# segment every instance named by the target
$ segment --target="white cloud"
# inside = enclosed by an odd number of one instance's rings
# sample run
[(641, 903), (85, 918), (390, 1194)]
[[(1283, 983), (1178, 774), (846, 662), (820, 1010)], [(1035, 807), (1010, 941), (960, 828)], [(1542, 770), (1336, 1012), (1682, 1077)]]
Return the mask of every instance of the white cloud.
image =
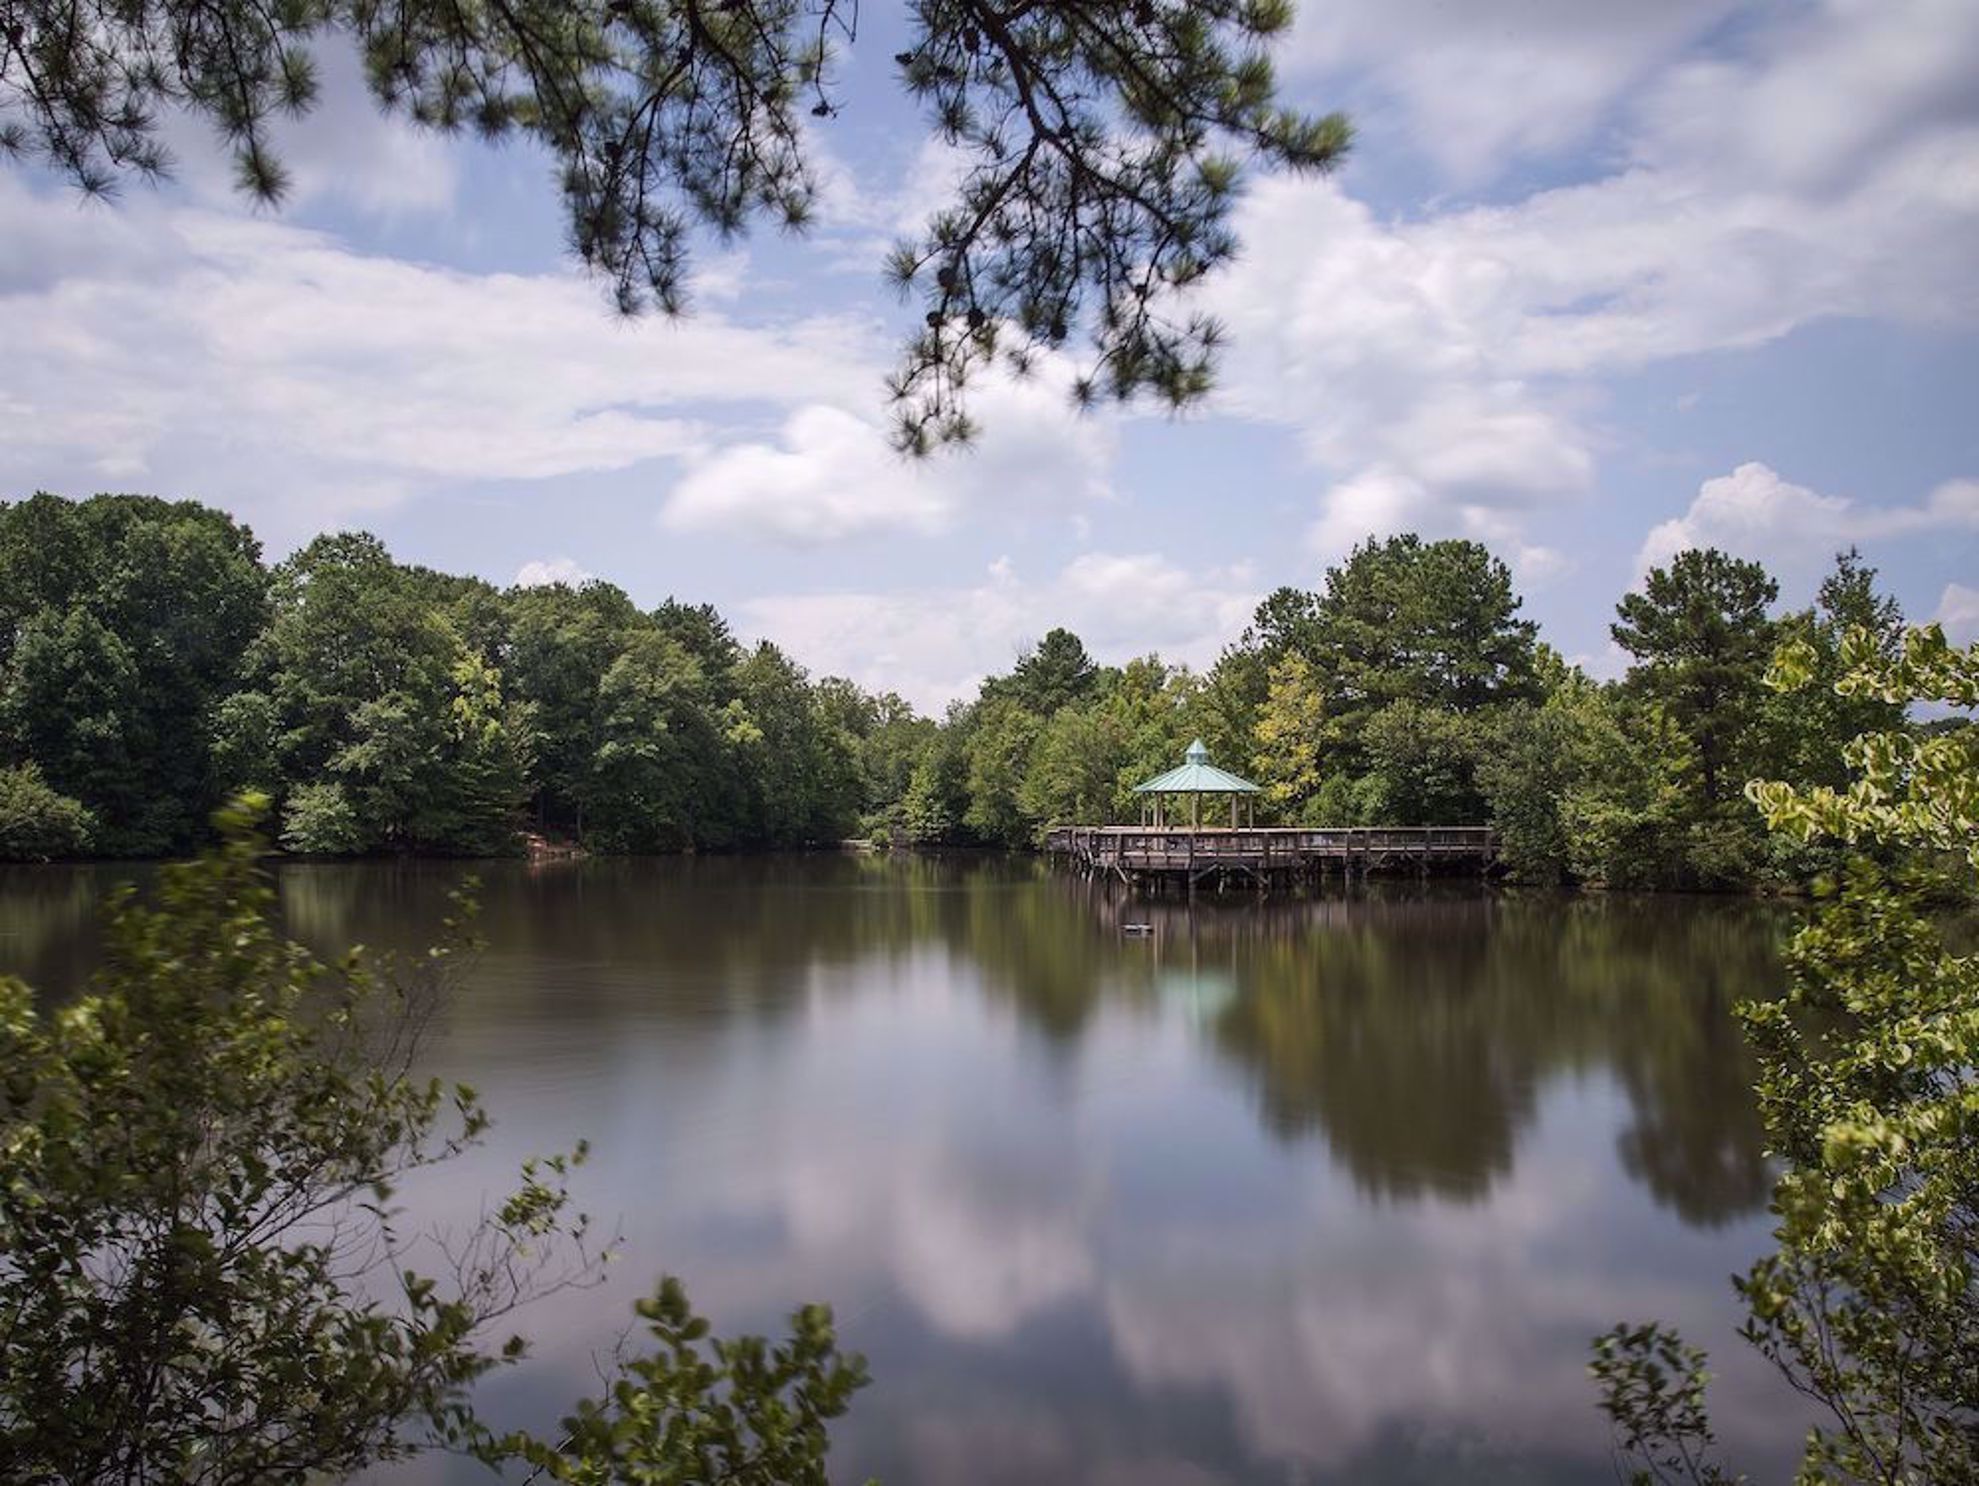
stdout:
[(0, 272), (7, 298), (8, 437), (0, 443), (0, 483), (87, 492), (113, 480), (196, 494), (245, 514), (278, 540), (294, 540), (350, 515), (458, 481), (532, 479), (614, 470), (705, 451), (707, 417), (725, 405), (873, 404), (886, 340), (872, 323), (819, 316), (771, 329), (745, 327), (707, 311), (681, 322), (617, 320), (576, 275), (475, 274), (360, 253), (329, 234), (147, 199), (108, 212), (28, 190), (16, 176), (0, 175), (0, 239), (21, 247)]
[(1242, 628), (1261, 596), (1254, 575), (1243, 569), (1190, 570), (1157, 555), (1089, 553), (1074, 558), (1049, 579), (1027, 581), (1005, 558), (992, 565), (984, 583), (959, 589), (771, 595), (747, 602), (741, 610), (746, 629), (775, 638), (814, 672), (847, 675), (867, 686), (896, 690), (923, 710), (938, 711), (947, 701), (970, 694), (986, 675), (1007, 669), (1024, 647), (1058, 624), (1077, 632), (1097, 658), (1114, 664), (1157, 649), (1169, 661), (1205, 666)]
[(1947, 637), (1955, 644), (1979, 644), (1979, 589), (1953, 582), (1947, 585), (1942, 593), (1934, 618), (1944, 627)]
[(1846, 497), (1826, 495), (1788, 481), (1764, 463), (1747, 462), (1729, 474), (1705, 481), (1685, 514), (1652, 528), (1637, 556), (1637, 577), (1688, 548), (1715, 547), (1761, 563), (1793, 585), (1808, 586), (1837, 551), (1858, 543), (1934, 533), (1979, 533), (1979, 480), (1944, 482), (1917, 505), (1869, 506)]
[(595, 576), (570, 557), (553, 558), (527, 561), (518, 570), (514, 579), (514, 587), (529, 587), (561, 584), (576, 587), (593, 580)]
[(1069, 403), (1067, 367), (1053, 363), (1020, 380), (997, 374), (977, 381), (972, 409), (984, 430), (976, 445), (921, 460), (895, 454), (873, 412), (809, 403), (790, 414), (773, 443), (747, 441), (730, 444), (697, 458), (666, 499), (661, 522), (673, 530), (728, 530), (802, 544), (893, 530), (930, 533), (944, 529), (965, 509), (1074, 503), (1106, 498), (1116, 437), (1114, 420), (1105, 414), (1081, 415)]
[(1454, 179), (1471, 182), (1494, 176), (1518, 156), (1551, 155), (1580, 142), (1624, 94), (1737, 7), (1732, 0), (1475, 0), (1456, 6), (1441, 0), (1336, 0), (1324, 5), (1301, 5), (1289, 57), (1293, 68), (1316, 73), (1322, 89), (1354, 88), (1393, 100), (1409, 123), (1412, 142)]
[[(1333, 476), (1312, 535), (1328, 553), (1368, 533), (1367, 521), (1398, 515), (1432, 536), (1494, 531), (1517, 548), (1550, 513), (1591, 494), (1605, 433), (1592, 394), (1598, 380), (1682, 355), (1762, 345), (1819, 319), (1848, 316), (1946, 326), (1979, 324), (1979, 283), (1968, 267), (1979, 215), (1979, 9), (1934, 0), (1827, 5), (1758, 28), (1742, 56), (1671, 69), (1645, 82), (1629, 111), (1629, 147), (1612, 173), (1505, 203), (1447, 210), (1418, 220), (1383, 220), (1334, 180), (1267, 179), (1248, 198), (1237, 225), (1248, 255), (1210, 294), (1234, 334), (1225, 406), (1297, 428), (1309, 457)], [(1568, 6), (1539, 1), (1448, 17), (1457, 34), (1431, 44), (1454, 55), (1490, 43), (1469, 30), (1497, 28), (1521, 38), (1580, 32)], [(1620, 58), (1633, 26), (1657, 31), (1652, 56), (1709, 20), (1716, 7), (1698, 4), (1668, 23), (1620, 20), (1615, 6), (1588, 7), (1617, 29), (1587, 23), (1588, 46)], [(1791, 142), (1830, 115), (1848, 116), (1843, 169), (1811, 173)], [(1401, 22), (1350, 6), (1329, 57), (1395, 45)], [(1495, 106), (1520, 90), (1465, 84)], [(1330, 9), (1313, 23), (1333, 35)]]

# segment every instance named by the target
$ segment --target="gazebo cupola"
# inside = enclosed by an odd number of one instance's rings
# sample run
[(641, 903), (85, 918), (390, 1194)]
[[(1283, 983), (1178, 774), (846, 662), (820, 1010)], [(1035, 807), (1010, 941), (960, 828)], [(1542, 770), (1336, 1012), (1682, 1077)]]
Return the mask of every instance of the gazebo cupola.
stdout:
[(1203, 797), (1227, 797), (1231, 829), (1240, 825), (1240, 806), (1247, 817), (1253, 816), (1254, 796), (1260, 791), (1258, 785), (1210, 764), (1208, 750), (1199, 738), (1188, 747), (1183, 765), (1136, 786), (1135, 793), (1143, 797), (1143, 823), (1158, 826), (1182, 823), (1170, 817), (1178, 812), (1183, 797), (1187, 799), (1188, 825), (1200, 829)]

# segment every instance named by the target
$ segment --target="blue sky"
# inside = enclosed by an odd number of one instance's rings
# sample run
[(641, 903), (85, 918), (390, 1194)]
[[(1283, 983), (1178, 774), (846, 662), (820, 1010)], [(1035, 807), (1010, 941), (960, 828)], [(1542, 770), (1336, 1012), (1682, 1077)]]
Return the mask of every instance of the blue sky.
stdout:
[(1244, 260), (1202, 292), (1235, 336), (1216, 399), (1180, 421), (1141, 410), (1070, 413), (1060, 372), (981, 391), (979, 449), (914, 465), (886, 451), (881, 381), (908, 315), (879, 283), (880, 252), (941, 199), (947, 167), (891, 81), (899, 13), (869, 0), (842, 72), (843, 111), (816, 133), (825, 199), (811, 235), (702, 244), (688, 319), (623, 323), (564, 255), (548, 164), (539, 154), (420, 135), (373, 114), (348, 57), (328, 51), (323, 107), (289, 144), (298, 189), (279, 214), (244, 206), (199, 131), (175, 124), (176, 181), (96, 206), (18, 168), (0, 174), (0, 493), (125, 489), (202, 498), (244, 516), (277, 556), (324, 529), (369, 527), (405, 559), (508, 582), (597, 574), (649, 604), (670, 594), (718, 603), (744, 633), (774, 637), (805, 663), (939, 707), (1061, 622), (1109, 661), (1148, 651), (1207, 664), (1272, 586), (1310, 585), (1359, 538), (1398, 530), (1479, 537), (1510, 561), (1546, 638), (1602, 675), (1618, 668), (1606, 624), (1645, 564), (1706, 541), (1764, 560), (1800, 604), (1838, 546), (1860, 545), (1913, 616), (1979, 638), (1979, 8), (1966, 0), (1732, 4), (1725, 0), (1339, 0), (1306, 6), (1280, 63), (1295, 102), (1350, 111), (1360, 132), (1352, 161), (1328, 181), (1255, 180), (1240, 214)]

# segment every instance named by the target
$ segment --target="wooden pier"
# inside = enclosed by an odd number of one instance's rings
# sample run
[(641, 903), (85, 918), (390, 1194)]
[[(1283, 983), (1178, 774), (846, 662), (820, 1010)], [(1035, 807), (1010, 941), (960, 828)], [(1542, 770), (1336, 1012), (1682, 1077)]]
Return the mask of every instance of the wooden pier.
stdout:
[(1171, 883), (1192, 889), (1208, 880), (1219, 886), (1242, 883), (1263, 887), (1311, 882), (1334, 870), (1350, 878), (1382, 873), (1486, 873), (1496, 864), (1499, 842), (1489, 827), (1231, 828), (1120, 826), (1076, 826), (1050, 830), (1045, 843), (1047, 853), (1081, 872), (1115, 877), (1132, 885), (1158, 886)]

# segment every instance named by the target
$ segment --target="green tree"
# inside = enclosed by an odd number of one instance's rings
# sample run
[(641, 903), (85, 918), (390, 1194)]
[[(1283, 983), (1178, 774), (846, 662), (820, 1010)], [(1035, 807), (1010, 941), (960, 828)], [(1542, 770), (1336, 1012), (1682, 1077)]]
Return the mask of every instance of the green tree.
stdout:
[(291, 792), (283, 815), (281, 842), (286, 849), (303, 854), (358, 855), (374, 844), (342, 785), (330, 780), (300, 785)]
[(41, 611), (20, 627), (5, 685), (0, 691), (0, 717), (13, 755), (36, 765), (61, 792), (110, 813), (112, 838), (104, 843), (109, 851), (159, 849), (164, 845), (146, 825), (149, 800), (137, 791), (140, 757), (147, 751), (141, 716), (142, 683), (130, 648), (86, 608)]
[[(269, 135), (275, 116), (306, 114), (318, 99), (311, 44), (326, 33), (354, 39), (378, 105), (434, 129), (526, 138), (555, 162), (571, 244), (582, 262), (609, 282), (620, 308), (681, 310), (693, 228), (733, 234), (760, 216), (797, 229), (810, 220), (818, 189), (807, 141), (839, 108), (834, 62), (858, 15), (849, 0), (726, 0), (717, 6), (669, 0), (525, 0), (484, 8), (411, 0), (387, 7), (356, 0), (270, 7), (239, 0), (139, 0), (79, 27), (66, 0), (23, 0), (10, 8), (0, 61), (0, 150), (46, 162), (88, 192), (107, 194), (123, 176), (166, 173), (159, 117), (185, 110), (215, 125), (232, 150), (239, 186), (262, 202), (280, 201), (289, 182)], [(1349, 146), (1345, 120), (1304, 116), (1279, 104), (1267, 51), (1293, 20), (1287, 0), (1151, 0), (1137, 5), (1006, 6), (983, 0), (915, 0), (895, 75), (963, 166), (955, 196), (887, 265), (903, 292), (919, 292), (927, 320), (894, 382), (903, 445), (916, 448), (971, 432), (958, 398), (971, 371), (999, 358), (1020, 364), (1084, 331), (1092, 342), (1082, 396), (1153, 394), (1178, 405), (1206, 392), (1219, 331), (1211, 318), (1177, 312), (1176, 297), (1236, 252), (1229, 224), (1245, 160), (1307, 172), (1329, 168)]]
[[(1117, 670), (1105, 673), (1100, 704), (1118, 731), (1121, 751), (1110, 812), (1116, 817), (1130, 817), (1139, 811), (1133, 786), (1176, 765), (1188, 745), (1201, 731), (1203, 681), (1184, 666), (1171, 666), (1152, 655), (1135, 658)], [(1241, 750), (1225, 757), (1242, 758)]]
[[(469, 647), (433, 600), (430, 577), (397, 565), (377, 539), (364, 533), (320, 537), (276, 571), (275, 612), (260, 650), (259, 692), (279, 723), (277, 754), (287, 786), (337, 784), (363, 850), (398, 849), (488, 854), (511, 849), (527, 788), (529, 722), (503, 695), (500, 673)], [(311, 808), (328, 807), (329, 796), (315, 795)], [(241, 701), (236, 708), (260, 710), (262, 703)]]
[(1365, 731), (1372, 716), (1396, 701), (1411, 701), (1465, 715), (1539, 695), (1535, 624), (1517, 617), (1522, 601), (1513, 589), (1509, 569), (1478, 542), (1451, 540), (1426, 543), (1414, 534), (1362, 543), (1343, 564), (1329, 569), (1318, 594), (1283, 588), (1264, 600), (1240, 643), (1220, 660), (1215, 688), (1225, 696), (1224, 709), (1255, 724), (1269, 693), (1272, 668), (1292, 653), (1302, 657), (1326, 706), (1321, 742), (1329, 775), (1351, 779), (1367, 769)]
[(657, 1346), (625, 1363), (602, 1405), (581, 1406), (557, 1444), (492, 1428), (473, 1411), (474, 1381), (523, 1357), (527, 1342), (509, 1329), (519, 1306), (593, 1274), (587, 1220), (571, 1210), (569, 1181), (584, 1151), (525, 1164), (520, 1186), (477, 1228), (444, 1245), (438, 1274), (414, 1272), (391, 1203), (398, 1186), (474, 1145), (489, 1123), (472, 1090), (415, 1076), (421, 1039), (450, 950), (396, 969), (352, 957), (328, 967), (280, 936), (247, 813), (232, 814), (220, 852), (162, 874), (156, 908), (122, 896), (110, 917), (107, 964), (83, 999), (47, 1015), (17, 980), (0, 986), (0, 1454), (14, 1480), (55, 1483), (164, 1480), (222, 1486), (335, 1479), (439, 1443), (497, 1462), (522, 1458), (561, 1480), (627, 1484), (717, 1466), (738, 1483), (822, 1482), (826, 1426), (865, 1378), (860, 1360), (837, 1354), (828, 1312), (807, 1307), (790, 1342), (713, 1341), (671, 1281), (640, 1307)]
[(1847, 780), (1844, 746), (1861, 733), (1891, 730), (1901, 722), (1902, 708), (1878, 698), (1848, 695), (1837, 688), (1843, 673), (1841, 654), (1845, 638), (1857, 629), (1872, 636), (1885, 653), (1894, 654), (1901, 642), (1903, 623), (1899, 605), (1876, 587), (1877, 573), (1852, 549), (1837, 554), (1835, 568), (1822, 580), (1813, 608), (1785, 616), (1778, 626), (1779, 643), (1806, 647), (1814, 673), (1810, 684), (1791, 693), (1769, 691), (1762, 700), (1755, 726), (1763, 773), (1800, 784), (1842, 785)]
[(691, 605), (669, 598), (654, 611), (651, 617), (660, 630), (679, 643), (698, 664), (710, 688), (710, 696), (724, 704), (735, 696), (735, 671), (744, 659), (744, 650), (719, 612), (710, 604)]
[[(1979, 864), (1979, 728), (1920, 734), (1901, 728), (1863, 735), (1847, 747), (1853, 779), (1843, 788), (1757, 781), (1748, 791), (1773, 829), (1801, 841), (1824, 837), (1895, 860), (1854, 859), (1794, 943), (1788, 997), (1741, 1010), (1760, 1062), (1759, 1099), (1770, 1145), (1785, 1166), (1774, 1194), (1776, 1248), (1738, 1282), (1749, 1313), (1744, 1335), (1801, 1391), (1824, 1405), (1828, 1417), (1810, 1432), (1799, 1479), (1907, 1483), (1973, 1481), (1979, 1469), (1979, 1015), (1979, 958), (1960, 950), (1918, 889), (1917, 863), (1936, 854), (1955, 864), (1969, 891)], [(1703, 1406), (1703, 1356), (1654, 1327), (1620, 1328), (1603, 1342), (1596, 1365), (1604, 1402), (1644, 1472), (1711, 1481), (1725, 1475), (1703, 1452), (1711, 1437)], [(1874, 629), (1851, 629), (1843, 644), (1842, 695), (1894, 705), (1931, 701), (1969, 717), (1979, 706), (1979, 648), (1953, 649), (1936, 626), (1908, 632), (1895, 654)], [(1768, 678), (1781, 689), (1801, 689), (1817, 677), (1820, 655), (1805, 642), (1783, 649)]]
[(1329, 570), (1315, 610), (1308, 652), (1346, 738), (1355, 739), (1359, 722), (1391, 702), (1407, 699), (1462, 712), (1536, 695), (1536, 625), (1516, 617), (1522, 602), (1512, 587), (1509, 569), (1479, 543), (1460, 540), (1429, 542), (1410, 534), (1364, 543), (1340, 566)]
[(1581, 776), (1579, 755), (1589, 728), (1585, 713), (1592, 686), (1578, 676), (1536, 706), (1525, 702), (1507, 709), (1494, 720), (1479, 749), (1475, 776), (1500, 843), (1500, 859), (1510, 876), (1525, 883), (1559, 883), (1571, 876), (1571, 841), (1562, 809), (1566, 794)]
[(1254, 726), (1253, 764), (1269, 801), (1286, 819), (1305, 820), (1307, 806), (1322, 784), (1322, 740), (1326, 709), (1313, 667), (1303, 654), (1292, 650), (1270, 665), (1268, 690)]
[(752, 838), (783, 847), (841, 841), (855, 829), (859, 808), (860, 784), (848, 739), (828, 725), (806, 673), (773, 644), (760, 643), (736, 669), (739, 704), (754, 732), (745, 749), (743, 773), (750, 799)]
[(980, 840), (1001, 846), (1029, 844), (1039, 819), (1025, 810), (1021, 796), (1042, 722), (1037, 716), (1007, 698), (989, 697), (973, 710), (964, 742), (967, 804), (962, 822)]
[(740, 807), (728, 777), (724, 742), (713, 723), (702, 669), (684, 647), (663, 633), (652, 631), (634, 635), (606, 672), (599, 686), (597, 740), (579, 798), (586, 837), (613, 851), (672, 851), (704, 841), (727, 844)]
[(517, 589), (507, 595), (509, 647), (502, 673), (516, 702), (528, 708), (535, 756), (532, 774), (534, 815), (541, 826), (578, 830), (583, 799), (598, 748), (604, 713), (600, 698), (604, 678), (634, 632), (649, 624), (621, 589), (594, 581), (577, 588), (559, 584)]
[(39, 861), (82, 855), (89, 849), (95, 825), (90, 812), (78, 801), (49, 788), (36, 763), (0, 768), (0, 860)]
[(1120, 778), (1128, 752), (1120, 718), (1106, 707), (1060, 707), (1039, 730), (1017, 791), (1016, 808), (1023, 818), (1045, 824), (1090, 824), (1106, 822), (1116, 812)]
[(1732, 796), (1749, 755), (1749, 729), (1763, 697), (1763, 677), (1775, 643), (1775, 629), (1766, 612), (1778, 595), (1777, 585), (1759, 564), (1731, 557), (1716, 549), (1692, 549), (1679, 553), (1667, 567), (1650, 570), (1639, 593), (1630, 593), (1617, 605), (1618, 621), (1610, 626), (1613, 639), (1635, 659), (1627, 678), (1631, 689), (1662, 706), (1682, 735), (1694, 764), (1703, 806), (1711, 810)]
[(1040, 718), (1050, 718), (1059, 708), (1089, 699), (1097, 680), (1098, 670), (1082, 641), (1068, 629), (1054, 628), (1019, 659), (1010, 675), (985, 688), (990, 694), (1007, 696), (1019, 706)]
[(98, 819), (97, 849), (114, 854), (153, 854), (188, 847), (219, 798), (211, 754), (219, 708), (238, 683), (243, 656), (266, 620), (267, 580), (252, 533), (222, 513), (199, 505), (137, 496), (101, 496), (75, 503), (44, 494), (0, 509), (0, 757), (37, 761), (52, 786), (82, 801)]
[(1473, 824), (1485, 819), (1486, 810), (1475, 783), (1477, 744), (1475, 725), (1460, 713), (1404, 699), (1390, 704), (1368, 718), (1364, 745), (1368, 761), (1365, 787), (1369, 810), (1377, 823), (1406, 825)]

